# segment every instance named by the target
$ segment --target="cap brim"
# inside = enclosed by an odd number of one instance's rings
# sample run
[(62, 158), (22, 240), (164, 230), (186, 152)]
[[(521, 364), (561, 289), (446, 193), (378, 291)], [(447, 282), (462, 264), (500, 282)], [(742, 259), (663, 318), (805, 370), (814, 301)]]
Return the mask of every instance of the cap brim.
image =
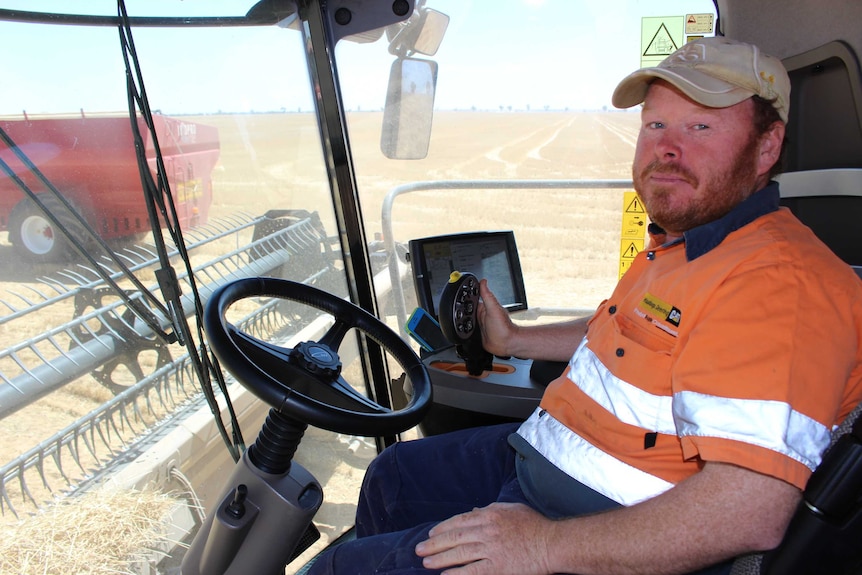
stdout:
[(705, 106), (719, 108), (732, 106), (754, 96), (754, 92), (715, 78), (692, 69), (681, 69), (672, 71), (661, 67), (639, 69), (622, 80), (613, 93), (612, 102), (615, 107), (622, 108), (628, 108), (643, 102), (650, 84), (657, 78), (667, 81), (693, 100)]

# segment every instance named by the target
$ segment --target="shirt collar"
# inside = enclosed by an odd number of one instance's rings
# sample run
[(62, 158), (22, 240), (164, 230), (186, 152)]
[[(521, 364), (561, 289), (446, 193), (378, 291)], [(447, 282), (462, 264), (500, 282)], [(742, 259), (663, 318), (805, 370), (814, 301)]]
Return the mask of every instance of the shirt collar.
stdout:
[(778, 183), (772, 180), (768, 185), (752, 195), (739, 204), (723, 217), (692, 229), (684, 233), (687, 260), (691, 261), (707, 253), (716, 247), (732, 232), (741, 228), (762, 216), (778, 210), (780, 197)]

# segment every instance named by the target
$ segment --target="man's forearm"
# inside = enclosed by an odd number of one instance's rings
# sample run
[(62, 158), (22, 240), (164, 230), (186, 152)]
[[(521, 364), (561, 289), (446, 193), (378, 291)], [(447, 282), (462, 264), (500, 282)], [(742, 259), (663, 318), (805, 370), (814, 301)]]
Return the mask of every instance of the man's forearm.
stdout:
[(553, 572), (575, 572), (583, 575), (653, 573), (686, 573), (749, 552), (764, 550), (777, 546), (799, 501), (800, 493), (796, 487), (777, 479), (731, 465), (708, 463), (702, 471), (663, 494), (640, 504), (595, 515), (556, 521), (548, 531), (548, 549), (554, 550), (550, 559)]
[(542, 325), (519, 326), (517, 332), (510, 340), (508, 346), (509, 355), (525, 358), (542, 360), (561, 361), (569, 360), (586, 333), (589, 316), (566, 322)]

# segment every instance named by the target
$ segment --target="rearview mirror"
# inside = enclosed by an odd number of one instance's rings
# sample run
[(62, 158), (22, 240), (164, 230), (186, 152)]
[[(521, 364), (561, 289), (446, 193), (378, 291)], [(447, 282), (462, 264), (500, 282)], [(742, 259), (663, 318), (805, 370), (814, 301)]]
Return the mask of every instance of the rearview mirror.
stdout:
[(418, 33), (413, 44), (413, 50), (418, 53), (425, 55), (431, 56), (435, 55), (441, 43), (449, 22), (449, 18), (446, 14), (430, 9), (426, 9), (422, 11)]
[(449, 23), (449, 16), (435, 10), (422, 7), (407, 20), (386, 29), (387, 37), (390, 43), (389, 48), (390, 53), (399, 57), (410, 56), (417, 53), (429, 56), (435, 55), (442, 41)]
[(381, 141), (381, 150), (385, 156), (391, 159), (422, 159), (427, 156), (430, 140), (437, 75), (437, 64), (433, 61), (409, 58), (400, 58), (392, 63), (383, 118)]

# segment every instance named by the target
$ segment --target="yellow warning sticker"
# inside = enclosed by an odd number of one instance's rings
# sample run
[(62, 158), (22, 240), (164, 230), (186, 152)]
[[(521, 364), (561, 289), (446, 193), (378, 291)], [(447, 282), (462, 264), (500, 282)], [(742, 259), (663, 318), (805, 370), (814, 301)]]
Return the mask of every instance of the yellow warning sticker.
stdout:
[(636, 192), (632, 191), (626, 191), (624, 194), (624, 204), (625, 206), (624, 213), (629, 214), (644, 214), (646, 213), (641, 201)]
[(624, 213), (623, 215), (622, 222), (621, 237), (632, 239), (643, 238), (644, 236), (647, 225), (647, 219), (645, 215), (639, 215)]
[(683, 45), (684, 38), (685, 18), (681, 16), (667, 16), (663, 17), (641, 17), (641, 67), (655, 66)]
[(634, 191), (624, 191), (621, 233), (619, 278), (625, 273), (638, 253), (644, 249), (648, 219), (643, 205), (640, 199)]
[(632, 264), (633, 260), (623, 259), (620, 260), (620, 265), (619, 278), (621, 278)]
[(621, 250), (620, 255), (621, 259), (626, 259), (631, 260), (635, 258), (638, 253), (644, 249), (644, 239), (638, 240), (624, 240), (621, 244)]
[(710, 13), (705, 13), (701, 14), (687, 14), (685, 18), (685, 35), (702, 34), (712, 34), (714, 31), (714, 14)]

